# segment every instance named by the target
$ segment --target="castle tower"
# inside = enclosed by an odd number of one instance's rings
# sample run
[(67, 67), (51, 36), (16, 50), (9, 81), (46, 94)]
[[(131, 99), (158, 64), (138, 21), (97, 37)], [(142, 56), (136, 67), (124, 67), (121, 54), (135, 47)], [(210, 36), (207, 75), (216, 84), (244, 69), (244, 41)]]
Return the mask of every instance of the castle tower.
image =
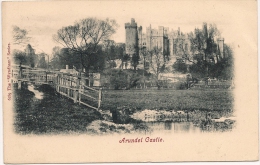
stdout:
[(141, 49), (142, 45), (142, 41), (143, 43), (142, 36), (143, 38), (142, 33), (142, 26), (141, 26), (139, 27), (138, 28), (138, 44)]
[(163, 45), (164, 43), (163, 38), (164, 40), (164, 27), (163, 26), (159, 26), (158, 35), (157, 39), (158, 41), (158, 48), (161, 48), (163, 52), (164, 45)]
[(217, 41), (218, 43), (219, 55), (221, 59), (224, 58), (224, 38), (218, 38)]
[(151, 24), (150, 26), (146, 28), (146, 43), (147, 47), (146, 45), (147, 50), (151, 50), (152, 46), (152, 40), (151, 42), (152, 38), (152, 33)]
[(134, 54), (138, 54), (138, 38), (137, 23), (136, 24), (135, 19), (132, 18), (131, 21), (131, 23), (125, 23), (126, 39), (126, 54), (130, 55), (130, 57)]

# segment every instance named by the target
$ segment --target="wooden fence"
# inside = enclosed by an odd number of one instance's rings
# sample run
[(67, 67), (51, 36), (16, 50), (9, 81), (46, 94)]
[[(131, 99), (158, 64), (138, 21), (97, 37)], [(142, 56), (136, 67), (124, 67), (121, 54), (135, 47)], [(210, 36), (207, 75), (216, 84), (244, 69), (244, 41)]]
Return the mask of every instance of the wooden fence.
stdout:
[(62, 95), (67, 97), (71, 99), (76, 103), (82, 104), (91, 108), (98, 110), (100, 110), (101, 103), (102, 99), (102, 88), (96, 89), (85, 85), (85, 79), (80, 78), (82, 77), (74, 76), (70, 76), (62, 74), (58, 74), (56, 80), (55, 85), (56, 91)]
[(20, 72), (18, 80), (18, 89), (21, 89), (21, 86), (22, 82), (28, 82), (36, 84), (47, 84), (55, 88), (56, 92), (66, 97), (71, 99), (76, 103), (82, 104), (91, 108), (98, 110), (100, 110), (101, 103), (102, 99), (102, 88), (97, 89), (87, 86), (86, 80), (88, 80), (88, 78), (79, 76), (66, 74), (67, 73), (53, 72), (40, 71), (34, 70), (36, 71), (31, 71), (22, 73)]

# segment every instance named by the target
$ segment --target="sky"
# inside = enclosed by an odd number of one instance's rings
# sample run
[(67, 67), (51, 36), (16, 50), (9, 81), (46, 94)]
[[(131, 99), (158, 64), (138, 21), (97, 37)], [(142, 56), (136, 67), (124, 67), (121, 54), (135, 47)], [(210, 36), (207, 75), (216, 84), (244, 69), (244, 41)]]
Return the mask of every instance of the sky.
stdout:
[[(227, 1), (195, 1), (197, 2), (189, 1), (87, 1), (61, 2), (58, 1), (54, 2), (10, 2), (3, 4), (3, 23), (7, 28), (8, 34), (14, 25), (29, 31), (29, 36), (32, 37), (31, 44), (35, 49), (37, 54), (38, 53), (44, 52), (50, 55), (52, 54), (52, 48), (55, 46), (63, 47), (56, 42), (51, 38), (58, 30), (64, 26), (73, 25), (75, 21), (89, 17), (96, 17), (100, 19), (110, 18), (116, 20), (119, 25), (119, 27), (116, 32), (111, 38), (117, 42), (125, 42), (125, 31), (124, 24), (134, 18), (139, 26), (143, 26), (143, 30), (151, 24), (152, 27), (164, 26), (174, 30), (177, 30), (179, 26), (182, 32), (188, 32), (193, 31), (195, 27), (201, 28), (203, 22), (211, 23), (215, 23), (222, 34), (221, 37), (225, 38), (225, 42), (234, 46), (238, 46), (237, 42), (242, 35), (247, 42), (257, 43), (257, 36), (254, 38), (249, 38), (257, 27), (254, 23), (256, 16), (256, 3), (246, 3), (249, 1)], [(251, 35), (245, 35), (244, 34), (245, 29), (250, 29), (245, 32)], [(19, 49), (24, 49), (20, 47)]]

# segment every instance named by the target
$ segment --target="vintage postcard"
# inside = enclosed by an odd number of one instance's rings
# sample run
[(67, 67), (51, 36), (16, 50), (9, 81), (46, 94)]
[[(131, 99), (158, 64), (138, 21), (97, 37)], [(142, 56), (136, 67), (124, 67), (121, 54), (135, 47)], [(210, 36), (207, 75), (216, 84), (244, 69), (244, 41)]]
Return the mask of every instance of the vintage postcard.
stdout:
[(2, 19), (3, 111), (4, 133), (4, 163), (81, 163), (116, 162), (169, 162), (202, 161), (257, 161), (259, 157), (258, 106), (257, 1), (209, 1), (200, 0), (196, 1), (27, 1), (2, 2)]

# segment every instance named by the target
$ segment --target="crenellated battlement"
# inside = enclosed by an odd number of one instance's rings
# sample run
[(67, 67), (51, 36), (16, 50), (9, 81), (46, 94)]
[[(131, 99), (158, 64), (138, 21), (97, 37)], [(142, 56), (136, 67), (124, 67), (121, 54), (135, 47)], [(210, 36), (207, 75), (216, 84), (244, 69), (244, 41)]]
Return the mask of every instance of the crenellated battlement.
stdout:
[(137, 28), (137, 23), (132, 24), (128, 23), (125, 23), (125, 29), (130, 28)]

